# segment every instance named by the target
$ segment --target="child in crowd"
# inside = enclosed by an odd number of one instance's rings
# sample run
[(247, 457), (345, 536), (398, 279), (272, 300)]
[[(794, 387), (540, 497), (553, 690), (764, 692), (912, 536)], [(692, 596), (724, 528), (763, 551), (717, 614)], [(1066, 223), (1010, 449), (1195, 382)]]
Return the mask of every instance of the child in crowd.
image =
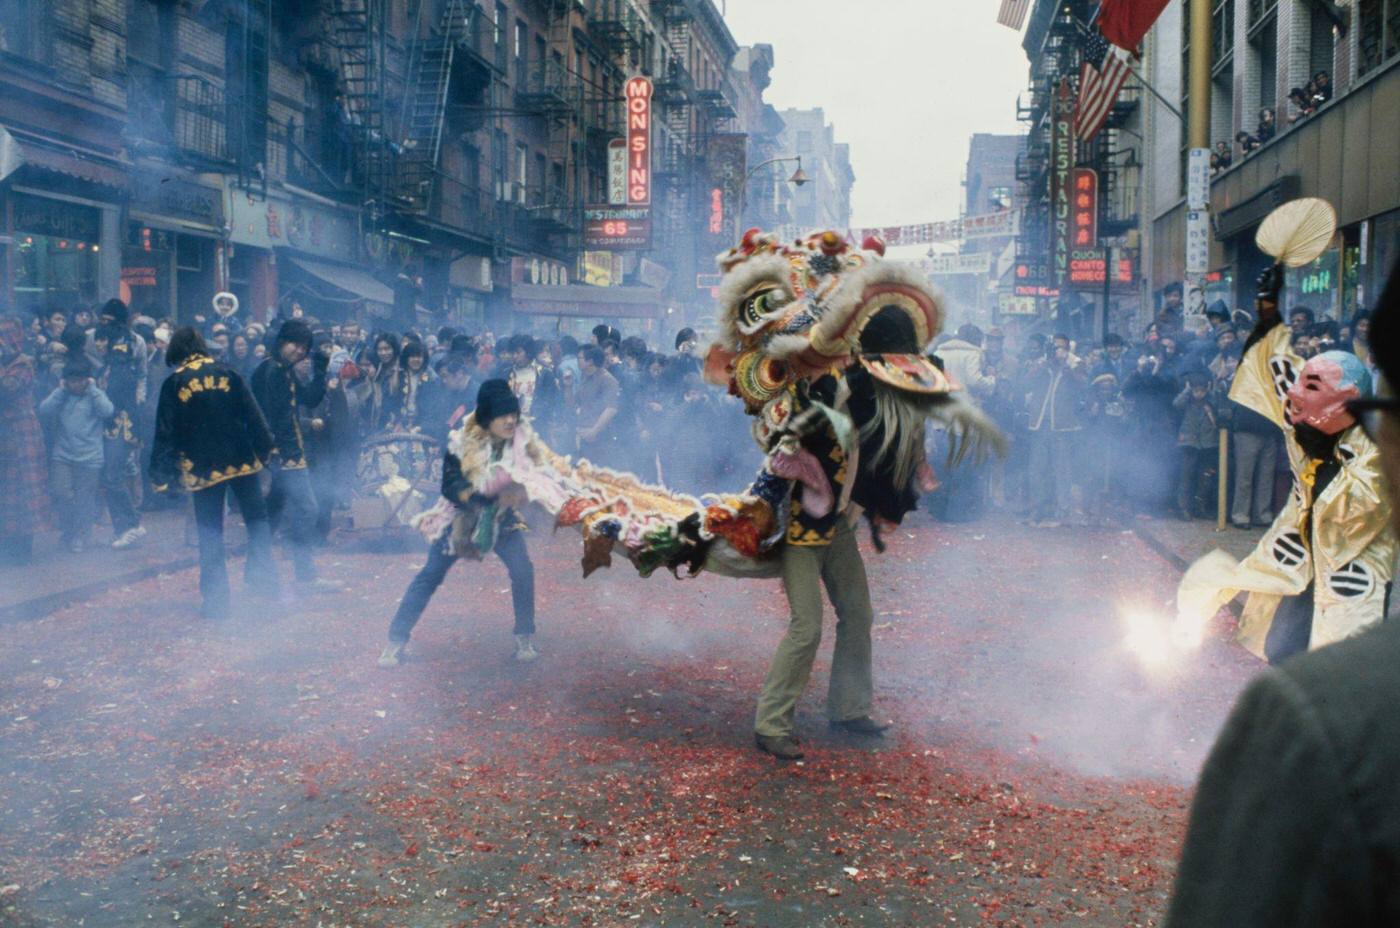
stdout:
[(50, 488), (59, 516), (62, 544), (75, 554), (86, 547), (98, 510), (99, 480), (103, 463), (104, 427), (115, 411), (112, 402), (94, 382), (92, 365), (82, 355), (69, 360), (62, 370), (62, 383), (40, 403), (39, 416), (51, 436), (50, 467)]

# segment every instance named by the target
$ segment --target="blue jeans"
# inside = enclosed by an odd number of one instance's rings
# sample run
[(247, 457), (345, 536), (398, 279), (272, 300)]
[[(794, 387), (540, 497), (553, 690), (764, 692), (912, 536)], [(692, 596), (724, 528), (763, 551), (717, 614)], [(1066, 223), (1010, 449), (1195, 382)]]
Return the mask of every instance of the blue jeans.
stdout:
[(114, 538), (140, 525), (140, 518), (135, 508), (129, 484), (131, 458), (135, 450), (134, 446), (119, 437), (104, 437), (104, 452), (100, 483), (112, 524)]
[[(389, 642), (406, 643), (429, 601), (458, 557), (446, 553), (446, 539), (431, 545), (427, 562), (411, 582), (402, 598), (389, 630)], [(534, 574), (522, 530), (504, 530), (499, 535), (493, 551), (506, 566), (510, 580), (515, 621), (514, 634), (533, 634), (535, 630)]]
[(271, 489), (267, 502), (267, 508), (273, 522), (285, 520), (296, 580), (300, 582), (314, 581), (317, 575), (312, 555), (312, 546), (315, 540), (318, 509), (308, 469), (278, 469), (273, 471)]
[(223, 534), (226, 491), (236, 499), (248, 533), (248, 553), (245, 570), (245, 580), (248, 586), (268, 595), (275, 594), (278, 584), (277, 573), (271, 551), (271, 531), (256, 474), (232, 479), (191, 493), (198, 532), (200, 564), (200, 588), (203, 600), (203, 613), (206, 618), (222, 619), (228, 616), (230, 597)]

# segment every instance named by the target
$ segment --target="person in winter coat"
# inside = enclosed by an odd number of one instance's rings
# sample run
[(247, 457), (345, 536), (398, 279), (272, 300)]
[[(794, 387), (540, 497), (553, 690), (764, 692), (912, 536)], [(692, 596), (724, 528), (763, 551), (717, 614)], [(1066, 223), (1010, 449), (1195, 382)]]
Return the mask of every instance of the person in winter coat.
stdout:
[(521, 420), (519, 402), (504, 379), (491, 379), (481, 385), (473, 413), (451, 434), (444, 458), (441, 492), (445, 502), (419, 516), (416, 524), (430, 540), (429, 558), (405, 592), (388, 631), (388, 642), (377, 661), (380, 668), (393, 668), (402, 662), (411, 633), (433, 595), (457, 560), (463, 557), (479, 561), (492, 551), (505, 565), (509, 574), (515, 619), (515, 659), (524, 662), (536, 660), (534, 572), (525, 543), (526, 526), (517, 508), (524, 502), (513, 490), (507, 466), (554, 455)]
[(270, 528), (257, 476), (272, 452), (273, 439), (261, 411), (244, 381), (232, 368), (213, 361), (196, 329), (185, 327), (173, 333), (164, 360), (173, 372), (161, 387), (149, 466), (151, 483), (161, 492), (177, 486), (190, 492), (198, 534), (203, 617), (217, 621), (229, 618), (230, 596), (223, 538), (224, 509), (230, 495), (236, 500), (248, 533), (247, 586), (267, 597), (275, 596), (279, 584), (272, 556)]
[(1219, 447), (1219, 419), (1211, 397), (1211, 381), (1209, 375), (1200, 371), (1193, 371), (1186, 377), (1186, 386), (1172, 404), (1181, 417), (1177, 432), (1177, 443), (1179, 454), (1179, 471), (1176, 500), (1178, 514), (1184, 520), (1190, 520), (1198, 515), (1208, 518), (1210, 513), (1199, 511), (1197, 500), (1209, 495), (1209, 477), (1213, 474)]
[[(944, 342), (937, 348), (936, 355), (943, 364), (945, 374), (965, 390), (978, 405), (985, 407), (994, 397), (998, 384), (998, 378), (985, 368), (983, 346), (983, 333), (977, 325), (965, 324), (959, 328), (955, 337)], [(988, 465), (966, 460), (959, 464), (946, 467), (941, 474), (942, 484), (934, 495), (930, 509), (933, 516), (943, 521), (962, 522), (973, 521), (981, 517), (985, 504)], [(940, 452), (947, 449), (940, 432)], [(936, 458), (942, 460), (947, 456), (940, 453)]]
[(43, 436), (36, 416), (33, 389), (35, 371), (33, 359), (24, 352), (24, 333), (21, 321), (12, 317), (0, 317), (0, 564), (27, 564), (32, 558), (33, 535), (44, 524), (47, 512), (47, 494), (45, 485)]
[(115, 408), (110, 399), (94, 382), (92, 366), (83, 356), (69, 360), (63, 371), (61, 384), (39, 405), (39, 417), (48, 427), (53, 437), (50, 458), (50, 489), (58, 509), (62, 543), (73, 553), (85, 550), (97, 513), (100, 476), (103, 464), (103, 440), (105, 427)]
[(1085, 364), (1071, 353), (1067, 337), (1057, 335), (1046, 350), (1046, 357), (1028, 370), (1024, 386), (1030, 438), (1030, 459), (1028, 463), (1028, 479), (1031, 508), (1030, 523), (1033, 527), (1057, 527), (1070, 515), (1074, 458), (1082, 425), (1080, 414), (1084, 388)]
[[(260, 365), (253, 375), (251, 387), (274, 438), (274, 463), (269, 509), (286, 509), (296, 581), (304, 592), (333, 592), (341, 589), (339, 584), (318, 577), (311, 552), (318, 509), (308, 471), (306, 440), (301, 427), (301, 407), (316, 407), (324, 398), (329, 355), (324, 352), (311, 353), (314, 332), (304, 321), (293, 319), (282, 324), (276, 337), (273, 354)], [(313, 360), (313, 375), (308, 385), (300, 385), (294, 367), (309, 355)]]

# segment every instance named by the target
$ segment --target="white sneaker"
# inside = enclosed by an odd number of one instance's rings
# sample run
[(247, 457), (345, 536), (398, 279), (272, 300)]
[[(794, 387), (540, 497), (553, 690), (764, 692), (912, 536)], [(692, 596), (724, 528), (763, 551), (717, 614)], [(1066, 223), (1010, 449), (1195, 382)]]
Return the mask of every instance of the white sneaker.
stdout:
[(123, 533), (112, 541), (111, 548), (120, 550), (128, 548), (147, 535), (147, 530), (142, 526), (137, 526)]
[(533, 635), (515, 635), (515, 649), (514, 656), (517, 661), (524, 662), (530, 662), (536, 660), (539, 656), (533, 645)]
[(388, 669), (399, 666), (406, 658), (406, 643), (397, 643), (391, 642), (386, 645), (378, 659), (377, 664), (379, 668)]

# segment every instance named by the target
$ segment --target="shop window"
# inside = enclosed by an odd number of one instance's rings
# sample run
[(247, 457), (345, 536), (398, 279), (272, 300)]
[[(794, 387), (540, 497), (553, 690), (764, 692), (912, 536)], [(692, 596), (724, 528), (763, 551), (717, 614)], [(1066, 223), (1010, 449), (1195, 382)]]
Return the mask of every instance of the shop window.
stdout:
[(95, 208), (16, 193), (12, 198), (14, 251), (13, 255), (14, 301), (17, 309), (33, 311), (53, 306), (68, 310), (81, 306), (91, 306), (96, 300), (101, 227), (100, 212)]

